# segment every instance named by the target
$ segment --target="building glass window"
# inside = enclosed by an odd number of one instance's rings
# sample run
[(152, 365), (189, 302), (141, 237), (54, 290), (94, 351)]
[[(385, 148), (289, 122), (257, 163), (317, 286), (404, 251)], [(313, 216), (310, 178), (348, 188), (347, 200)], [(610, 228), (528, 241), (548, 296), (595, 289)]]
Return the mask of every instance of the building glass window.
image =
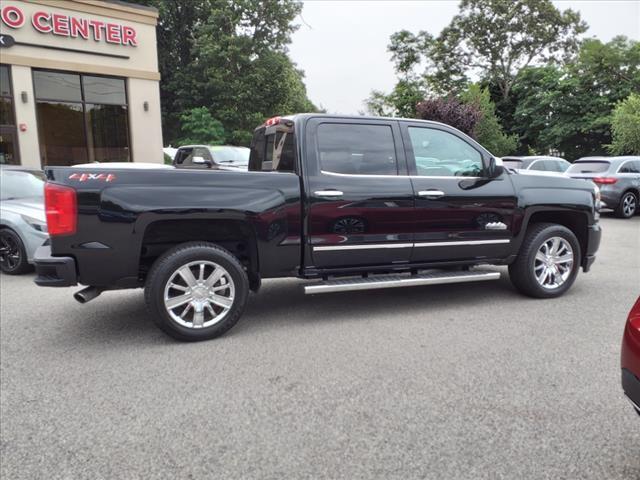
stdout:
[(5, 65), (0, 65), (0, 164), (14, 164), (19, 165), (20, 161), (17, 140), (17, 132), (15, 123), (15, 119), (11, 79), (9, 66)]
[(42, 164), (64, 166), (88, 162), (123, 162), (130, 161), (128, 112), (125, 79), (119, 78), (48, 71), (34, 70), (33, 73), (42, 160)]

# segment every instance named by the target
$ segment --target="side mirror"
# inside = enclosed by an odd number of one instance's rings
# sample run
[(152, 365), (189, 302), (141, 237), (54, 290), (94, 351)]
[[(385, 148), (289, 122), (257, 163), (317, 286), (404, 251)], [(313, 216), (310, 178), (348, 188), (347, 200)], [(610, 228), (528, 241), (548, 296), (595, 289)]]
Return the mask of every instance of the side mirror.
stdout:
[(206, 165), (209, 167), (213, 166), (212, 165), (212, 162), (208, 160), (207, 161), (204, 157), (198, 156), (194, 156), (192, 159), (192, 163), (198, 165)]
[(489, 164), (487, 173), (489, 178), (496, 178), (504, 172), (504, 168), (503, 163), (501, 158), (493, 157), (489, 157)]

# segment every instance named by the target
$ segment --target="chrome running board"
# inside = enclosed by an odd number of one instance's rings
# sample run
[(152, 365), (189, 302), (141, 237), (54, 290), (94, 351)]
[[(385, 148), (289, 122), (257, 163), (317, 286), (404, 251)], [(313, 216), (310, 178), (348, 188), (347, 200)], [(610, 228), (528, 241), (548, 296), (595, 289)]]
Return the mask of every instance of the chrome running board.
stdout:
[(374, 275), (366, 277), (335, 279), (303, 286), (305, 294), (330, 293), (334, 292), (402, 287), (425, 285), (448, 284), (481, 281), (496, 280), (500, 278), (500, 272), (475, 270), (473, 271), (443, 271), (415, 274), (417, 275), (398, 274)]

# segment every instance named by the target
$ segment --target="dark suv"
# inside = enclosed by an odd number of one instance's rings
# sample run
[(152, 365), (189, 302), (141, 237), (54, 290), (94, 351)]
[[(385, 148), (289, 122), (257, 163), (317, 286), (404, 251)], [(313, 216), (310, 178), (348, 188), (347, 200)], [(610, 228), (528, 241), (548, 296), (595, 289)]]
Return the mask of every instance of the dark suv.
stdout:
[(617, 157), (586, 157), (576, 160), (566, 173), (570, 177), (574, 178), (591, 180), (600, 187), (601, 201), (601, 208), (609, 208), (614, 210), (616, 215), (622, 218), (631, 218), (637, 213), (640, 197), (640, 156), (621, 156)]

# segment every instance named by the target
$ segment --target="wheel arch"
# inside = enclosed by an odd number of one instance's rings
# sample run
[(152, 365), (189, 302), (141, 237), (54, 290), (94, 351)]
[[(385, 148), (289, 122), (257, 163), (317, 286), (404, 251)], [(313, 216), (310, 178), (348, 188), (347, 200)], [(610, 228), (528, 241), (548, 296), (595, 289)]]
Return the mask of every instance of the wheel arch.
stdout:
[(247, 220), (229, 219), (192, 219), (161, 219), (150, 222), (145, 227), (140, 246), (139, 262), (140, 276), (145, 277), (155, 260), (168, 250), (180, 244), (189, 242), (200, 241), (213, 243), (227, 250), (237, 258), (246, 270), (250, 283), (250, 288), (255, 291), (260, 287), (259, 261), (257, 239), (253, 226)]
[(585, 212), (567, 209), (543, 209), (530, 212), (525, 221), (516, 241), (518, 252), (520, 249), (526, 232), (531, 225), (542, 223), (549, 223), (561, 225), (572, 231), (578, 240), (580, 246), (581, 254), (581, 262), (587, 253), (589, 236), (588, 230), (590, 222), (589, 215)]

